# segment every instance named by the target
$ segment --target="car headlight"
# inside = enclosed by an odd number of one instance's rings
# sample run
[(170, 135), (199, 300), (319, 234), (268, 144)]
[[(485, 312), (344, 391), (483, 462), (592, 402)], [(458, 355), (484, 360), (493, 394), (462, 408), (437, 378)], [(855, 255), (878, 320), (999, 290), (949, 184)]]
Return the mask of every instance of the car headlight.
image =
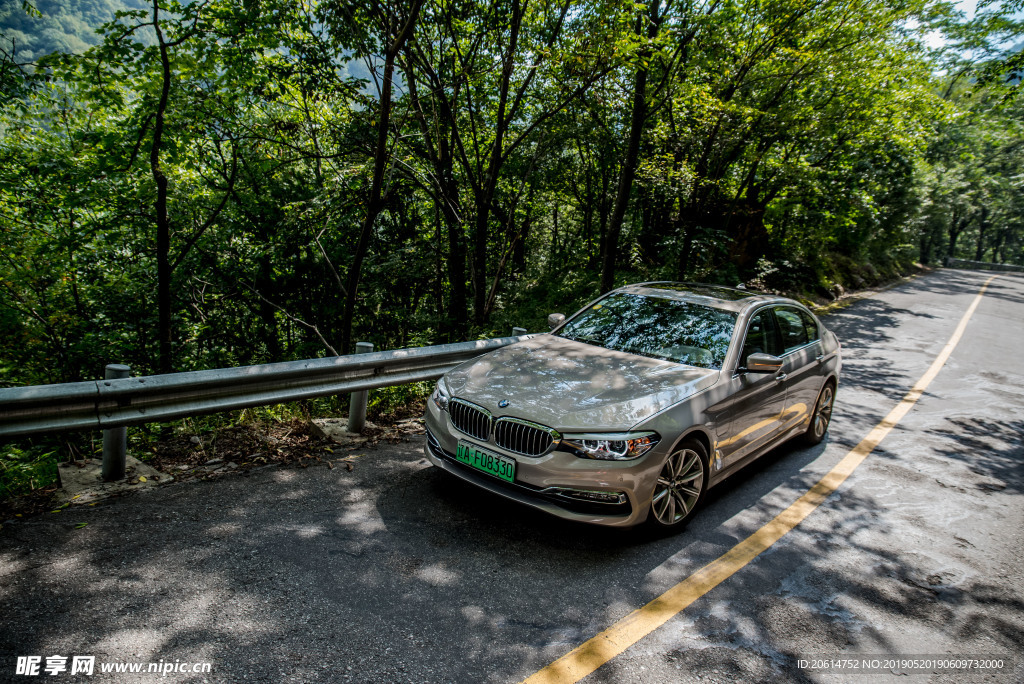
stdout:
[(450, 397), (441, 386), (441, 382), (438, 382), (431, 396), (431, 400), (440, 410), (445, 411), (447, 410)]
[(562, 437), (561, 445), (580, 457), (602, 460), (630, 460), (638, 458), (655, 446), (660, 440), (659, 434), (652, 432), (634, 432), (630, 433), (605, 433), (567, 434)]

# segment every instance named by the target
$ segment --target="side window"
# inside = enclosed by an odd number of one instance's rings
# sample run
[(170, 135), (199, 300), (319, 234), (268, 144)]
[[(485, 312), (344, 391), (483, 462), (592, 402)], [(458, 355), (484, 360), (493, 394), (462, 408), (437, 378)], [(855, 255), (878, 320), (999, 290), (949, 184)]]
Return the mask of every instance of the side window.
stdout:
[(776, 333), (771, 313), (768, 309), (764, 309), (753, 317), (748, 326), (747, 333), (743, 348), (742, 356), (738, 365), (745, 365), (748, 355), (756, 353), (765, 353), (773, 355), (779, 355), (779, 347)]
[(820, 335), (819, 334), (818, 325), (813, 317), (805, 311), (799, 311), (800, 315), (803, 320), (809, 342), (819, 339)]
[(787, 353), (805, 345), (809, 342), (806, 328), (799, 311), (788, 308), (777, 308), (775, 312), (782, 339), (783, 353)]

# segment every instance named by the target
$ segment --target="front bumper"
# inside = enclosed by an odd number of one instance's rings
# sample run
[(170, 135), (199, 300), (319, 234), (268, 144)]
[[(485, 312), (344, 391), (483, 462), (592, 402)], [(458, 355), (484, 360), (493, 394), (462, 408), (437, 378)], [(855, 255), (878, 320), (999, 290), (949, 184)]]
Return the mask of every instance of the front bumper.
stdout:
[[(618, 527), (635, 526), (646, 518), (661, 461), (656, 448), (635, 461), (600, 461), (580, 458), (558, 450), (539, 457), (522, 456), (499, 448), (492, 442), (482, 442), (457, 431), (446, 414), (429, 401), (426, 419), (427, 436), (425, 455), (431, 463), (456, 476), (501, 496), (568, 520)], [(459, 440), (514, 458), (517, 462), (515, 482), (507, 482), (465, 465), (456, 459), (454, 454)], [(564, 494), (563, 489), (623, 493), (626, 499), (622, 504), (582, 500)]]

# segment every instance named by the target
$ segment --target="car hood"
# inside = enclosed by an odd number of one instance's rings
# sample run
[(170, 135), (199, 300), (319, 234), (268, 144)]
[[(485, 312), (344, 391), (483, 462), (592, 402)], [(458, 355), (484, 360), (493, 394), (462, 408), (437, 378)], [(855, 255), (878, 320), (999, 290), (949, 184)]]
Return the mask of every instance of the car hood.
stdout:
[[(512, 416), (530, 420), (562, 430), (622, 430), (630, 428), (666, 408), (714, 384), (718, 378), (719, 372), (607, 349), (547, 334), (543, 334), (498, 350), (461, 365), (446, 374), (444, 381), (451, 396), (469, 400), (489, 410), (496, 416)], [(498, 402), (509, 401), (507, 407), (499, 408)]]

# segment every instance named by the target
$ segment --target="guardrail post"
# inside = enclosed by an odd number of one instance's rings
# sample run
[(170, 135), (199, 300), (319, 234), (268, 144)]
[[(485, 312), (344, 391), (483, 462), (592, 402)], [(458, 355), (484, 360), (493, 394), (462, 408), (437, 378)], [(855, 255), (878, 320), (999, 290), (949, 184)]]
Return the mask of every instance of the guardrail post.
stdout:
[[(103, 437), (102, 480), (109, 482), (124, 479), (126, 471), (127, 427), (102, 430)], [(129, 377), (130, 367), (122, 364), (108, 364), (105, 368), (105, 380), (124, 378)]]
[[(368, 397), (368, 390), (361, 390), (363, 391), (352, 392), (350, 396), (350, 404), (347, 431), (351, 433), (361, 433), (365, 426)], [(356, 342), (356, 354), (369, 353), (373, 351), (373, 344), (366, 342)]]
[(521, 336), (527, 334), (527, 329), (520, 327), (512, 327), (512, 336)]

